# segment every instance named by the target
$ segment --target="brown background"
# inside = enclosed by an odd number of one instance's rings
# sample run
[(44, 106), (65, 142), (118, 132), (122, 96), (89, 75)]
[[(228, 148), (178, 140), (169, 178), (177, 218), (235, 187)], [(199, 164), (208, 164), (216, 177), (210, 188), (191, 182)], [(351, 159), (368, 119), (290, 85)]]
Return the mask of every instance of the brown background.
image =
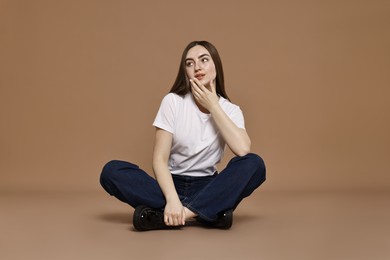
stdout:
[(239, 104), (244, 112), (247, 128), (253, 142), (253, 151), (262, 155), (268, 165), (268, 180), (263, 190), (317, 190), (390, 189), (390, 119), (390, 72), (390, 7), (388, 1), (181, 1), (99, 1), (85, 0), (59, 1), (41, 0), (36, 1), (0, 1), (0, 191), (31, 190), (63, 191), (100, 190), (98, 178), (102, 166), (110, 159), (121, 159), (134, 162), (150, 172), (150, 167), (154, 130), (152, 123), (162, 97), (169, 89), (175, 78), (182, 49), (192, 40), (207, 40), (215, 44), (219, 51), (224, 65), (228, 92), (233, 102)]

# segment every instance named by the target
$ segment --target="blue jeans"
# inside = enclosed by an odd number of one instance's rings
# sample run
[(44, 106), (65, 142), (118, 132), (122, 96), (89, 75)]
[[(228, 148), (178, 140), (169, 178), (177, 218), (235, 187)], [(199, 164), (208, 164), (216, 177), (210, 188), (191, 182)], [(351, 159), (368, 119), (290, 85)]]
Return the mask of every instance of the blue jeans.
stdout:
[[(234, 210), (243, 199), (248, 196), (266, 180), (266, 171), (264, 162), (257, 154), (248, 154), (241, 157), (235, 157), (229, 162), (224, 170), (211, 176), (201, 177), (182, 176), (172, 175), (176, 190), (183, 205), (195, 213), (201, 218), (208, 221), (215, 221), (221, 213), (230, 209)], [(104, 167), (100, 177), (100, 182), (104, 189), (111, 195), (128, 204), (134, 208), (141, 205), (145, 205), (155, 209), (163, 210), (166, 204), (165, 198), (156, 180), (150, 176), (136, 165), (128, 162), (114, 160), (107, 163)]]

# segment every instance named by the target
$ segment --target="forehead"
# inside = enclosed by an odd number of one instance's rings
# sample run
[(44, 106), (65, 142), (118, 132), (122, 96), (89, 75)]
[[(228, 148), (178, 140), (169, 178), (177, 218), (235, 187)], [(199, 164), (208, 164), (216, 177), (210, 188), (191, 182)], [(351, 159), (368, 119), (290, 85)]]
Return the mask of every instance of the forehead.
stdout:
[(210, 57), (210, 54), (206, 48), (200, 45), (197, 45), (193, 47), (187, 52), (186, 58), (190, 58), (195, 59), (204, 54), (208, 54)]

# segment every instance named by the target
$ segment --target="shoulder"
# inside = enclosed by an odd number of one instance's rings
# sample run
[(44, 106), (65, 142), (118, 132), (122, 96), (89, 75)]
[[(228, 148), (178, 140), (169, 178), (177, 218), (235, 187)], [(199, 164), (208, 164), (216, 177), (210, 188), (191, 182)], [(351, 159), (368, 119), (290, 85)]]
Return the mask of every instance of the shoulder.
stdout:
[(244, 117), (243, 113), (238, 105), (232, 103), (228, 100), (222, 97), (220, 97), (220, 104), (222, 108), (224, 111), (236, 125), (237, 126), (240, 128), (245, 129), (245, 124)]
[(241, 111), (240, 107), (238, 105), (234, 104), (228, 100), (224, 98), (221, 95), (219, 102), (221, 106), (225, 112), (232, 112)]
[(168, 93), (163, 97), (161, 102), (160, 107), (172, 107), (172, 108), (176, 107), (178, 103), (179, 103), (182, 98), (182, 97), (174, 93)]
[(163, 102), (166, 103), (175, 103), (179, 102), (183, 100), (183, 97), (174, 93), (170, 93), (166, 94), (163, 98)]

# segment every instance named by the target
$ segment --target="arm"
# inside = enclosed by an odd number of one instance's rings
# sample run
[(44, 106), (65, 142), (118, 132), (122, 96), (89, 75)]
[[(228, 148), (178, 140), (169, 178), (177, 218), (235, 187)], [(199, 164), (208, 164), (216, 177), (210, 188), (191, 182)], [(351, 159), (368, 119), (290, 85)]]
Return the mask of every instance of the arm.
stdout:
[(216, 93), (216, 89), (214, 83), (210, 82), (211, 91), (201, 84), (196, 78), (191, 80), (192, 88), (192, 92), (197, 102), (206, 109), (210, 112), (222, 136), (232, 152), (238, 156), (244, 156), (250, 152), (251, 142), (249, 137), (245, 129), (238, 128), (232, 120), (228, 117), (219, 104), (218, 97)]
[(211, 114), (222, 136), (229, 147), (234, 154), (238, 156), (244, 156), (250, 152), (251, 142), (249, 137), (245, 129), (239, 128), (234, 123), (226, 114), (222, 109), (218, 102), (216, 105), (212, 107), (209, 111)]
[(176, 226), (185, 224), (185, 219), (184, 208), (179, 198), (173, 183), (172, 176), (168, 168), (168, 161), (170, 153), (172, 142), (172, 134), (164, 130), (158, 128), (156, 131), (154, 148), (153, 153), (153, 170), (158, 183), (165, 197), (167, 203), (166, 204), (164, 212), (164, 220), (167, 225), (171, 225)]

